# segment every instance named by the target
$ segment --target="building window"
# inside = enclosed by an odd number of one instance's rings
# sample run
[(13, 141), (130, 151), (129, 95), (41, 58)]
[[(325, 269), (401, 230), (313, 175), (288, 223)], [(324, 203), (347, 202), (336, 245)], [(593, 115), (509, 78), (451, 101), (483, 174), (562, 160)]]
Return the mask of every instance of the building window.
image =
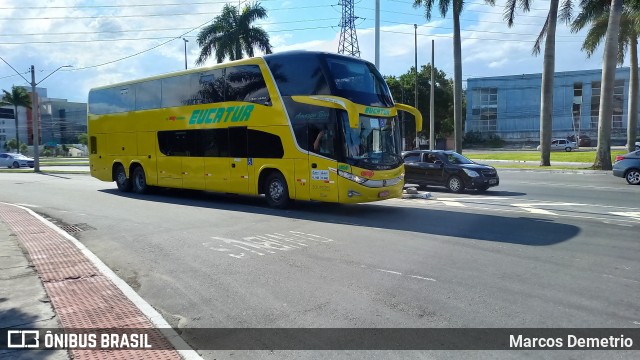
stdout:
[(497, 88), (477, 88), (473, 90), (473, 103), (471, 124), (471, 128), (477, 131), (497, 131)]
[[(614, 84), (614, 88), (612, 108), (612, 130), (623, 130), (623, 116), (624, 96), (624, 80), (616, 80)], [(592, 82), (591, 114), (591, 128), (594, 129), (598, 128), (601, 82), (597, 81), (598, 82)]]

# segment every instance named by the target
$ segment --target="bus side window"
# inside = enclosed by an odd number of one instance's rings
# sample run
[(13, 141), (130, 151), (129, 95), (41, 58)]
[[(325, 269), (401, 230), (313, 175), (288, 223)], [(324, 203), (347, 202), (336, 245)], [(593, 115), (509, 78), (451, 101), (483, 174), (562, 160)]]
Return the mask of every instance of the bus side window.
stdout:
[(198, 89), (195, 96), (198, 100), (198, 103), (204, 104), (222, 102), (224, 101), (225, 83), (224, 69), (215, 69), (202, 74), (199, 78), (196, 88)]
[(91, 136), (90, 139), (90, 153), (92, 154), (96, 154), (98, 153), (97, 146), (97, 139), (95, 136)]
[(271, 99), (267, 90), (265, 80), (258, 65), (244, 65), (242, 66), (233, 66), (226, 69), (226, 90), (225, 101), (236, 101), (251, 102), (263, 105), (270, 105)]

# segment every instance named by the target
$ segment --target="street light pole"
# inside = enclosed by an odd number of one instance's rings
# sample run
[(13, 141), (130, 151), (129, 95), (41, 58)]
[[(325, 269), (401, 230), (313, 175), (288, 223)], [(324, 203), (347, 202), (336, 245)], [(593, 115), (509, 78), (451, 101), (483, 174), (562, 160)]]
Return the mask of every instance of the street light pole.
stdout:
[(36, 91), (36, 87), (37, 85), (62, 68), (67, 67), (73, 67), (70, 65), (65, 65), (59, 67), (41, 80), (40, 82), (36, 83), (35, 78), (35, 67), (31, 64), (31, 83), (30, 83), (32, 90), (32, 118), (33, 130), (34, 162), (34, 172), (40, 172), (39, 161), (39, 119), (38, 112), (39, 110), (38, 99)]
[(181, 38), (184, 40), (184, 50), (185, 66), (185, 70), (187, 70), (188, 69), (187, 64), (187, 44), (188, 40), (185, 38)]

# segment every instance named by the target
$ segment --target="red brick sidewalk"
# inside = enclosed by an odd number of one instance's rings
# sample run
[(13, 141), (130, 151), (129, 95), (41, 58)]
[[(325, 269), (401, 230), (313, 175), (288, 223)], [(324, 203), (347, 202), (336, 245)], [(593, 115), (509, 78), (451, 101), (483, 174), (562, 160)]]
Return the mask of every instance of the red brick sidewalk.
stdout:
[[(43, 220), (22, 208), (0, 203), (0, 220), (5, 223), (27, 250), (63, 327), (67, 329), (80, 328), (102, 329), (106, 328), (153, 329), (153, 324), (125, 294), (87, 258), (68, 236), (60, 232)], [(70, 350), (73, 359), (181, 359), (176, 350), (79, 350)], [(174, 349), (167, 339), (161, 338), (159, 343), (153, 341), (163, 349)]]

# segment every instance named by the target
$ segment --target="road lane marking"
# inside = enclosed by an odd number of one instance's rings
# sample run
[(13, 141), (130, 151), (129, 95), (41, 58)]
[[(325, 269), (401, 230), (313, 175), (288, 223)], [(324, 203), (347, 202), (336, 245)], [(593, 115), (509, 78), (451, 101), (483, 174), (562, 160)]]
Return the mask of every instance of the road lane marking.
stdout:
[(439, 201), (448, 206), (459, 207), (465, 207), (467, 206), (459, 202), (453, 201)]
[(400, 275), (402, 275), (402, 273), (394, 271), (387, 270), (381, 269), (376, 269), (376, 270), (389, 273)]
[(424, 280), (432, 281), (436, 282), (436, 280), (431, 278), (429, 278), (413, 275), (408, 275), (409, 277), (416, 278)]
[(635, 280), (631, 279), (623, 278), (624, 277), (615, 276), (607, 274), (603, 274), (602, 276), (616, 279), (624, 280), (637, 283), (640, 283), (640, 281)]
[(630, 217), (634, 219), (640, 220), (640, 212), (608, 212), (611, 214), (621, 216)]

